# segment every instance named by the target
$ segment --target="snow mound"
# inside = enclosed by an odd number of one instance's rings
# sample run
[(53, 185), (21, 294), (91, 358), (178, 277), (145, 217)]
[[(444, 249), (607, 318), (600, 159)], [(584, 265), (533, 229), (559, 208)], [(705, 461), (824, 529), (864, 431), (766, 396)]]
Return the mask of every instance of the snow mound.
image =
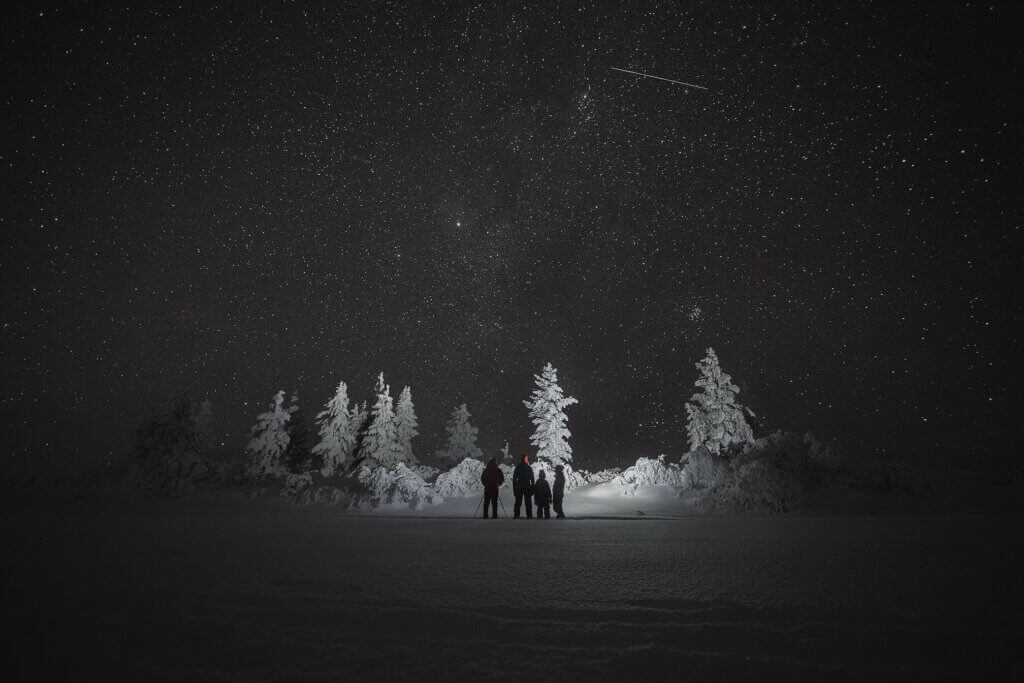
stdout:
[(300, 505), (348, 505), (350, 501), (351, 497), (347, 490), (325, 483), (318, 484), (314, 483), (313, 485), (300, 491), (294, 496), (293, 501)]
[(621, 487), (623, 495), (634, 495), (638, 487), (664, 485), (676, 488), (681, 488), (685, 486), (683, 473), (677, 463), (666, 464), (665, 460), (666, 456), (664, 454), (655, 459), (640, 457), (635, 464), (610, 480), (612, 483)]
[(417, 465), (409, 468), (414, 472), (422, 479), (426, 482), (433, 480), (438, 476), (440, 470), (437, 468), (425, 465)]
[(415, 472), (403, 463), (399, 462), (390, 467), (371, 468), (365, 465), (360, 468), (355, 477), (350, 506), (362, 509), (375, 509), (385, 505), (403, 505), (415, 510), (427, 505), (433, 505), (443, 502), (443, 498)]
[(438, 475), (434, 485), (434, 490), (441, 496), (445, 498), (462, 497), (481, 494), (483, 489), (480, 479), (485, 467), (484, 462), (471, 458), (465, 458), (461, 462), (451, 469)]
[[(570, 464), (566, 463), (563, 466), (563, 472), (566, 482), (566, 491), (591, 483), (590, 474), (585, 470), (574, 470)], [(555, 464), (545, 459), (538, 459), (531, 464), (535, 479), (539, 478), (539, 473), (544, 470), (546, 478), (549, 482), (553, 482), (555, 473)], [(506, 473), (506, 480), (510, 475)]]
[(592, 473), (582, 470), (580, 472), (589, 484), (597, 484), (609, 482), (613, 480), (622, 473), (621, 468), (611, 468)]
[[(824, 446), (809, 432), (803, 435), (778, 431), (746, 446), (719, 471), (720, 463), (714, 461), (714, 472), (717, 477), (707, 494), (697, 503), (704, 510), (720, 512), (751, 511), (776, 513), (791, 510), (800, 504), (807, 490), (816, 486), (827, 486), (836, 481), (840, 463), (832, 450)], [(695, 463), (691, 453), (689, 467)]]
[(714, 488), (728, 473), (728, 460), (724, 456), (712, 453), (704, 447), (700, 447), (684, 456), (683, 468), (684, 486), (691, 489), (701, 490)]

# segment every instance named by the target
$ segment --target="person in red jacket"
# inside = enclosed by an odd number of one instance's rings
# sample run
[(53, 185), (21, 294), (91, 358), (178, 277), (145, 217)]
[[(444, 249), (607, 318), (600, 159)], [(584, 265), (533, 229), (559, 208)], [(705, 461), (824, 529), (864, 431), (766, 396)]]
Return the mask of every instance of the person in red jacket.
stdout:
[(497, 513), (499, 489), (504, 482), (504, 474), (498, 466), (494, 457), (491, 457), (488, 462), (481, 476), (481, 482), (484, 487), (483, 518), (488, 518), (488, 505), (490, 504), (492, 508), (492, 517), (497, 519)]
[(537, 511), (537, 518), (550, 519), (551, 490), (547, 481), (545, 471), (541, 470), (538, 475), (534, 488), (534, 501)]

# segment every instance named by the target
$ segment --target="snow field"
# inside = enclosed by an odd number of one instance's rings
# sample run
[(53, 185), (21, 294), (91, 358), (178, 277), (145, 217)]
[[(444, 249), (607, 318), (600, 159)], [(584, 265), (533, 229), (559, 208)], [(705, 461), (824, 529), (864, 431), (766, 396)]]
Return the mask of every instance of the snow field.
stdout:
[[(141, 503), (13, 510), (0, 520), (10, 547), (4, 605), (7, 623), (17, 625), (7, 643), (11, 670), (152, 680), (416, 680), (521, 679), (604, 680), (728, 680), (784, 677), (789, 680), (951, 680), (961, 677), (1006, 680), (1022, 665), (999, 622), (1014, 606), (1004, 588), (1017, 573), (1004, 546), (1016, 522), (969, 516), (813, 517), (801, 516), (694, 517), (683, 519), (488, 520), (354, 515), (332, 506), (296, 506), (281, 498), (246, 499), (236, 493)], [(566, 498), (570, 515), (600, 503), (607, 492), (598, 486)], [(477, 503), (467, 498), (446, 502), (452, 515)], [(658, 510), (659, 494), (638, 496), (650, 510)]]

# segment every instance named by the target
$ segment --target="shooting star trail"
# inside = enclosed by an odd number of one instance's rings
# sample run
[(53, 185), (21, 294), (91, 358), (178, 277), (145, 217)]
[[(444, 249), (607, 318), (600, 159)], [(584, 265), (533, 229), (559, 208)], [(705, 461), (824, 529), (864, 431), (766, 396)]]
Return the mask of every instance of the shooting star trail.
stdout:
[(652, 75), (634, 71), (612, 67), (609, 67), (613, 70), (625, 73), (637, 75), (644, 77), (656, 79), (704, 90), (708, 89), (706, 87), (674, 80)]

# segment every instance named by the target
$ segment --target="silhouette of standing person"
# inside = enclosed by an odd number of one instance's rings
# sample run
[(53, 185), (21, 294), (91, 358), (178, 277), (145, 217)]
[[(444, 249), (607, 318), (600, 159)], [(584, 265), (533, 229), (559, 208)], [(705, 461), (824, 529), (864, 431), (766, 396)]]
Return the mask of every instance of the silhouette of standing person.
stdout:
[(536, 506), (538, 518), (549, 519), (550, 515), (551, 490), (546, 478), (545, 471), (541, 470), (536, 477), (538, 477), (534, 486), (534, 501)]
[(500, 486), (504, 483), (504, 474), (498, 466), (495, 458), (491, 457), (481, 475), (481, 482), (484, 486), (483, 518), (488, 519), (488, 504), (492, 509), (492, 518), (497, 518), (497, 513), (499, 490)]
[(556, 514), (556, 519), (561, 519), (565, 518), (562, 505), (564, 494), (565, 485), (564, 468), (561, 464), (555, 467), (555, 474), (553, 492), (553, 507)]
[(528, 456), (523, 455), (521, 462), (515, 468), (513, 474), (513, 491), (515, 499), (514, 508), (514, 518), (520, 518), (520, 510), (523, 502), (525, 499), (526, 515), (527, 518), (532, 518), (532, 496), (534, 484), (534, 475), (532, 469), (529, 464)]

